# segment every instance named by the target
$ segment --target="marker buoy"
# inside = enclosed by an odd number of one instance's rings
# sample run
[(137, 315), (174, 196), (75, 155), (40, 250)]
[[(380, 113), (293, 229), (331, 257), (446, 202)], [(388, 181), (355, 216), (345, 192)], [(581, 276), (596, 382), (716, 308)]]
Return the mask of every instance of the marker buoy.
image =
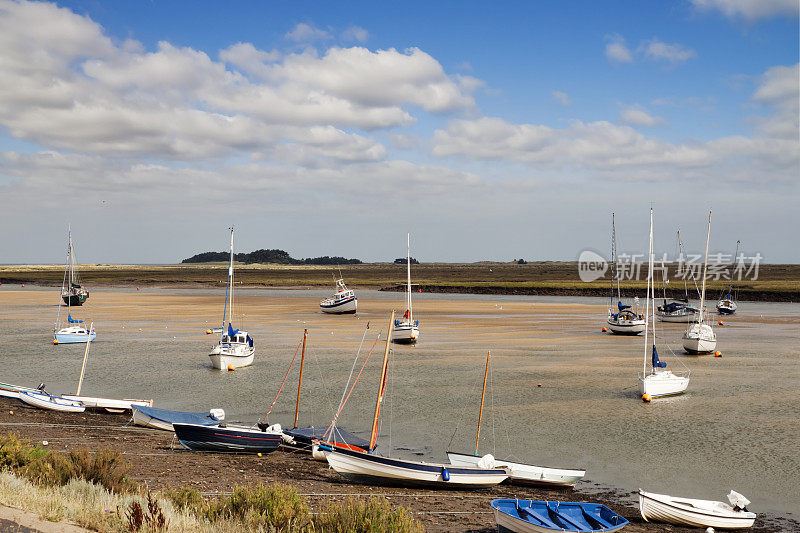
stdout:
[(233, 371), (235, 370), (235, 366), (233, 364), (229, 364), (227, 368), (228, 371)]
[(724, 326), (724, 322), (721, 320), (719, 320), (718, 323), (719, 326)]
[(714, 355), (714, 356), (718, 358), (722, 357), (722, 352), (720, 351), (716, 351)]
[(262, 457), (262, 453), (260, 452), (258, 452), (257, 455), (258, 457)]
[(604, 327), (600, 330), (603, 332), (607, 332), (607, 328)]
[(58, 344), (58, 340), (56, 339), (54, 339), (53, 342), (54, 345), (57, 345)]
[(25, 283), (21, 284), (22, 287), (26, 286), (23, 284)]
[(643, 402), (647, 403), (651, 402), (652, 398), (650, 395), (645, 393), (642, 397)]
[(212, 330), (211, 329), (207, 329), (206, 332), (206, 334), (211, 334), (212, 332)]
[(542, 383), (537, 383), (537, 387), (542, 387)]
[(449, 472), (446, 468), (442, 468), (442, 472), (441, 474), (443, 481), (448, 481), (450, 480), (450, 476)]
[(418, 292), (421, 293), (422, 291), (421, 287), (419, 290), (418, 288)]

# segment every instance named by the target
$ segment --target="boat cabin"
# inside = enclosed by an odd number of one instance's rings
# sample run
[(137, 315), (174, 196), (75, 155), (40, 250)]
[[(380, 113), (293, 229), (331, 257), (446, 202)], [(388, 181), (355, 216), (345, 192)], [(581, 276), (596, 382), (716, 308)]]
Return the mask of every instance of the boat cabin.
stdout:
[(226, 334), (222, 336), (221, 343), (226, 344), (247, 344), (252, 346), (253, 342), (246, 331), (238, 331), (232, 336)]

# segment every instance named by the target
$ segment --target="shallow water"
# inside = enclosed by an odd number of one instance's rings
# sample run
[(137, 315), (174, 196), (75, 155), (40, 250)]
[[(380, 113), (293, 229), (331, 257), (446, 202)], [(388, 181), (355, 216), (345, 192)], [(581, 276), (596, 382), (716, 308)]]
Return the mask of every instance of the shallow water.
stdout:
[[(642, 369), (644, 338), (617, 337), (601, 333), (608, 300), (597, 298), (432, 294), (414, 294), (415, 316), (421, 323), (421, 342), (415, 346), (393, 346), (378, 452), (443, 462), (447, 447), (456, 451), (473, 451), (486, 349), (493, 352), (481, 437), (481, 452), (540, 465), (587, 468), (587, 479), (626, 490), (642, 489), (691, 497), (721, 499), (731, 488), (748, 496), (757, 512), (791, 513), (800, 508), (796, 481), (800, 476), (800, 422), (797, 386), (800, 373), (796, 350), (800, 340), (800, 304), (741, 302), (736, 316), (723, 318), (725, 327), (715, 327), (723, 357), (681, 355), (682, 326), (657, 324), (659, 353), (675, 370), (691, 369), (691, 382), (685, 395), (644, 404), (637, 398), (637, 375)], [(331, 292), (326, 290), (237, 290), (237, 321), (255, 337), (257, 351), (254, 366), (229, 373), (210, 370), (207, 353), (216, 340), (202, 332), (221, 321), (223, 289), (144, 289), (94, 288), (87, 305), (72, 314), (95, 320), (99, 338), (91, 347), (82, 393), (89, 395), (152, 398), (160, 408), (200, 411), (223, 406), (230, 420), (253, 423), (265, 414), (276, 393), (306, 327), (310, 329), (298, 425), (325, 425), (330, 421), (344, 389), (366, 322), (370, 322), (359, 365), (388, 321), (390, 308), (403, 309), (404, 294), (359, 290), (359, 315), (334, 316), (318, 313), (317, 301)], [(0, 381), (32, 386), (44, 381), (52, 392), (75, 392), (85, 346), (51, 345), (58, 290), (2, 285), (0, 291), (0, 355), (4, 364)], [(341, 426), (363, 436), (371, 425), (383, 342), (379, 342), (341, 418)], [(299, 358), (268, 421), (293, 426)]]

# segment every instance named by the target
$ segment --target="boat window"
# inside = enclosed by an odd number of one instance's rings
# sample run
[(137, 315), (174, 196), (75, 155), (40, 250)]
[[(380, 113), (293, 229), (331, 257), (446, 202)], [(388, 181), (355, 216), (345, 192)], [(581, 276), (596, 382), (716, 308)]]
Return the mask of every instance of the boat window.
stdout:
[(229, 342), (229, 337), (226, 335), (225, 334), (222, 338), (222, 342)]

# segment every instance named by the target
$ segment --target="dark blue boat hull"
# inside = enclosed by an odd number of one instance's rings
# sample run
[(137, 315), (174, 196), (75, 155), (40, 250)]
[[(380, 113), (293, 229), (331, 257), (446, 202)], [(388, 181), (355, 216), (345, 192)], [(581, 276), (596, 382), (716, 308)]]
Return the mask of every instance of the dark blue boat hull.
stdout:
[(179, 441), (184, 447), (193, 451), (246, 454), (269, 453), (277, 449), (281, 441), (280, 434), (269, 432), (246, 431), (241, 429), (215, 426), (203, 426), (183, 424), (174, 424), (175, 433)]

